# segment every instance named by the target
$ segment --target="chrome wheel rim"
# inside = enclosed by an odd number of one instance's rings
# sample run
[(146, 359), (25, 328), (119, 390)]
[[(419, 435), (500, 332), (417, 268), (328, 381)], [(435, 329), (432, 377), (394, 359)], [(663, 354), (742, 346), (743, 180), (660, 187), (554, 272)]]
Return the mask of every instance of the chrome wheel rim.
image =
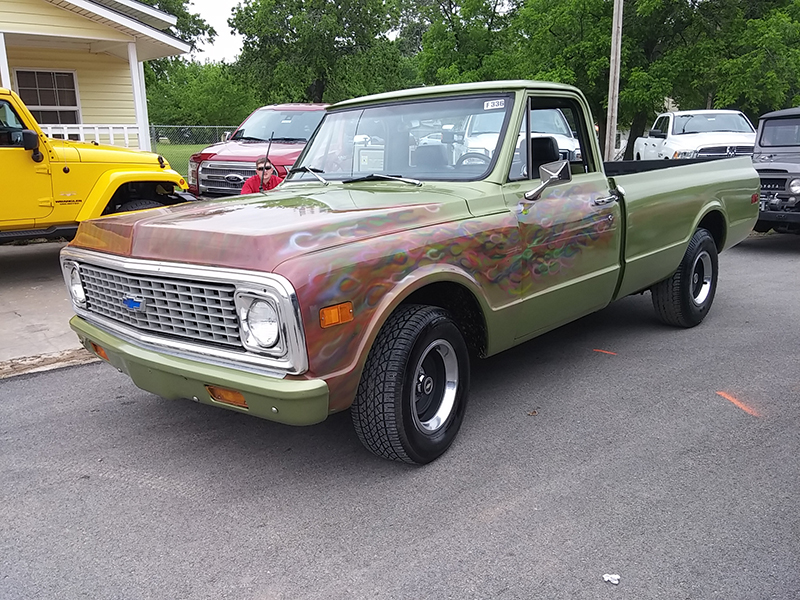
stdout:
[(691, 289), (692, 299), (695, 305), (700, 306), (706, 301), (710, 294), (712, 285), (713, 267), (711, 258), (708, 252), (703, 251), (694, 260), (691, 272)]
[(436, 340), (427, 346), (421, 355), (414, 373), (412, 400), (412, 414), (415, 425), (419, 431), (428, 434), (435, 433), (446, 424), (454, 409), (459, 380), (458, 358), (452, 345), (445, 340)]

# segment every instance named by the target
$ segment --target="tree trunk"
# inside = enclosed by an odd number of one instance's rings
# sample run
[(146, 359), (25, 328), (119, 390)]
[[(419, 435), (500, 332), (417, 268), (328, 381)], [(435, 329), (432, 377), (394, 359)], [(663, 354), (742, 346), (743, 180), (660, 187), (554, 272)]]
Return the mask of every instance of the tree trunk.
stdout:
[(633, 160), (633, 149), (635, 139), (642, 136), (651, 116), (649, 113), (640, 111), (635, 114), (632, 122), (624, 155), (624, 160)]
[(326, 85), (325, 84), (325, 80), (321, 78), (317, 78), (309, 85), (306, 91), (306, 95), (309, 102), (316, 103), (322, 103)]

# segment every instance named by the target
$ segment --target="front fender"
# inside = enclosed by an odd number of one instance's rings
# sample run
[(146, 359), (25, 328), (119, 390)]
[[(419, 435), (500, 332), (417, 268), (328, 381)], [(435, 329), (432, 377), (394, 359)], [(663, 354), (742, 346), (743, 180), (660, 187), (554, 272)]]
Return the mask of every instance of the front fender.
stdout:
[(162, 182), (174, 184), (184, 191), (188, 189), (186, 181), (178, 172), (171, 169), (145, 170), (115, 169), (107, 171), (100, 176), (89, 194), (76, 219), (79, 222), (101, 216), (106, 206), (120, 186), (132, 182)]

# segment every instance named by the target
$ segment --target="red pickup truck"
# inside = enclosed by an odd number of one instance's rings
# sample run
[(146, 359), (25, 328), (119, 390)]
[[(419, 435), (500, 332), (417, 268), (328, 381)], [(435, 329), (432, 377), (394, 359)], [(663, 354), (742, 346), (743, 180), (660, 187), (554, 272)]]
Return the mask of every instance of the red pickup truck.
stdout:
[(255, 162), (257, 158), (267, 155), (281, 177), (285, 177), (324, 115), (325, 104), (280, 104), (261, 107), (251, 114), (226, 141), (214, 144), (191, 156), (188, 165), (188, 183), (190, 191), (196, 195), (208, 197), (219, 197), (239, 194), (245, 180), (255, 174)]

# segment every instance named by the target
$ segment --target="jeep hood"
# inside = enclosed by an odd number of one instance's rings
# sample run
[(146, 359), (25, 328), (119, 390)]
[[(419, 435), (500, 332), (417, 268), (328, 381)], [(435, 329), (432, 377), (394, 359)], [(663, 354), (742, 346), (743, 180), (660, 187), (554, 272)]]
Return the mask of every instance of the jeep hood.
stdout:
[(754, 154), (753, 159), (753, 163), (756, 170), (771, 170), (782, 171), (795, 174), (800, 173), (800, 151), (769, 151), (763, 150)]
[(55, 152), (57, 162), (66, 161), (119, 164), (159, 165), (157, 154), (123, 147), (83, 142), (69, 141), (47, 138)]
[(405, 185), (379, 183), (357, 187), (339, 185), (293, 188), (233, 198), (192, 203), (100, 218), (82, 223), (71, 245), (135, 258), (271, 272), (283, 262), (299, 255), (412, 229), (469, 217), (466, 201), (430, 184), (418, 188)]
[(205, 149), (202, 153), (215, 153), (205, 160), (255, 163), (256, 158), (265, 156), (269, 149), (269, 159), (280, 166), (292, 165), (306, 143), (287, 143), (273, 142), (270, 147), (269, 142), (251, 142), (230, 141), (214, 145)]

